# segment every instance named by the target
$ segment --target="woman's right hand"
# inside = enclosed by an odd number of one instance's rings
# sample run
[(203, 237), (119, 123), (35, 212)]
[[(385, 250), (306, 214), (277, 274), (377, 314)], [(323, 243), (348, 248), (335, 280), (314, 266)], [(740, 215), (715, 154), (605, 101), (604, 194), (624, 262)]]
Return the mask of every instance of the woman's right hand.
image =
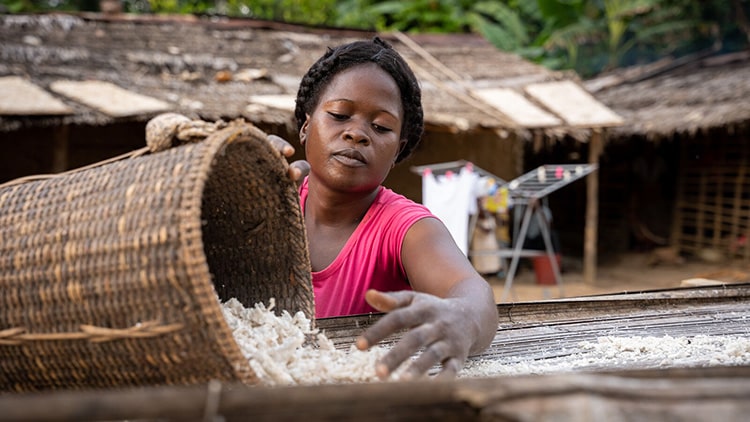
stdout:
[[(309, 163), (304, 160), (297, 160), (290, 163), (288, 171), (289, 176), (298, 184), (309, 174), (310, 168)], [(295, 151), (294, 147), (286, 140), (278, 136), (270, 134), (267, 138), (271, 145), (275, 148), (285, 157), (291, 157)]]

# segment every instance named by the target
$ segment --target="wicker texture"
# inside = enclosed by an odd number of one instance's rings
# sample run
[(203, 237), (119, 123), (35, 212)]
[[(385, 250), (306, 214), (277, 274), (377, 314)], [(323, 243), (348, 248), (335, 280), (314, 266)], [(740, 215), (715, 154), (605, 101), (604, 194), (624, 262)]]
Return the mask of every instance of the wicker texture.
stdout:
[(295, 186), (286, 173), (285, 161), (256, 127), (237, 123), (211, 135), (204, 141), (38, 181), (0, 187), (0, 391), (15, 391), (202, 383), (214, 379), (252, 384), (258, 381), (225, 322), (219, 301), (235, 297), (248, 306), (275, 297), (278, 308), (314, 315), (307, 244)]

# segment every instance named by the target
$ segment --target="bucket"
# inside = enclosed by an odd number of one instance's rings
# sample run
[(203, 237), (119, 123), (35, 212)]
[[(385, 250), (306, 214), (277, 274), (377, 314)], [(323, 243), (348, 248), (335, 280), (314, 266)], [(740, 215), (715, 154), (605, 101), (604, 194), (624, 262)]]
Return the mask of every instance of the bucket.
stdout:
[[(555, 273), (552, 267), (552, 262), (547, 254), (533, 257), (532, 260), (536, 278), (536, 283), (540, 285), (555, 285), (556, 283)], [(558, 252), (555, 257), (559, 271), (561, 265), (561, 256)]]
[(278, 310), (302, 311), (310, 318), (315, 317), (307, 245), (296, 187), (287, 174), (286, 160), (270, 145), (262, 131), (247, 123), (234, 123), (202, 141), (29, 182), (0, 186), (0, 391), (30, 391), (60, 389), (92, 389), (133, 386), (202, 384), (212, 380), (253, 384), (258, 380), (224, 319), (220, 302), (234, 297), (248, 307), (275, 297)]

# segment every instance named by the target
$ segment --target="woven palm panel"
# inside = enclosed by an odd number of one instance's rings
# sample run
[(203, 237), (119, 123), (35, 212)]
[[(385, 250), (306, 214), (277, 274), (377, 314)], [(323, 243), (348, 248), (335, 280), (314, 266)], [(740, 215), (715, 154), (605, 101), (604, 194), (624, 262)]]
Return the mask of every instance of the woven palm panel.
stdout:
[(179, 385), (201, 383), (213, 379), (253, 384), (258, 380), (240, 351), (222, 315), (220, 301), (235, 297), (248, 306), (275, 298), (278, 308), (314, 315), (307, 244), (295, 186), (287, 176), (285, 160), (259, 134), (260, 130), (247, 124), (234, 124), (200, 142), (49, 178), (0, 188), (0, 391), (21, 391), (153, 385)]

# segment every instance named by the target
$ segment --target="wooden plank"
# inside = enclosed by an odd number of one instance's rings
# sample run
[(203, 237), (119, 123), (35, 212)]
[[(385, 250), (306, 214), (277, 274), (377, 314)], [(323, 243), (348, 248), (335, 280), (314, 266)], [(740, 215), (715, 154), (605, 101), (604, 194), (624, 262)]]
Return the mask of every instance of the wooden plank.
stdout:
[(73, 100), (86, 105), (112, 117), (125, 117), (140, 114), (160, 112), (169, 110), (171, 106), (167, 103), (158, 99), (130, 91), (108, 82), (93, 81), (56, 81), (51, 84), (50, 89)]
[(623, 124), (623, 119), (595, 98), (576, 83), (568, 80), (533, 84), (526, 86), (525, 90), (527, 94), (560, 117), (570, 126), (582, 127), (599, 128), (619, 126)]
[(66, 123), (53, 129), (52, 159), (51, 172), (54, 173), (60, 173), (69, 169), (69, 161), (70, 127)]
[(563, 124), (562, 120), (547, 112), (535, 105), (518, 92), (508, 88), (490, 88), (486, 89), (476, 89), (475, 94), (483, 101), (509, 117), (518, 124), (523, 127), (530, 128), (539, 128), (559, 126)]
[(704, 239), (705, 206), (706, 198), (707, 195), (706, 178), (704, 175), (701, 179), (701, 183), (699, 189), (699, 196), (697, 204), (698, 206), (698, 210), (696, 226), (696, 231), (698, 235), (698, 242), (702, 244)]
[(249, 103), (252, 105), (260, 105), (286, 111), (294, 112), (295, 108), (295, 96), (289, 95), (254, 95), (249, 98)]
[(721, 249), (721, 226), (723, 218), (722, 208), (720, 203), (723, 196), (725, 178), (721, 173), (716, 176), (718, 176), (717, 187), (715, 188), (714, 195), (715, 200), (713, 205), (714, 211), (714, 215), (712, 229), (713, 234), (711, 244), (714, 248)]
[(420, 380), (416, 381), (306, 387), (269, 388), (217, 383), (189, 387), (181, 386), (101, 391), (67, 392), (0, 396), (3, 420), (45, 422), (114, 420), (267, 421), (322, 421), (345, 420), (370, 421), (435, 421), (540, 420), (695, 420), (745, 421), (750, 408), (750, 367), (704, 368), (490, 378), (447, 381)]
[(673, 216), (674, 215), (670, 232), (671, 234), (670, 244), (677, 248), (678, 252), (683, 252), (682, 240), (683, 228), (683, 221), (684, 217), (683, 213), (685, 191), (686, 175), (688, 173), (687, 166), (687, 147), (683, 147), (679, 149), (680, 158), (679, 156), (677, 187)]
[[(750, 299), (750, 284), (732, 284), (719, 289), (713, 288), (670, 289), (646, 292), (570, 298), (535, 302), (505, 303), (497, 305), (500, 322), (496, 336), (490, 349), (476, 356), (477, 359), (504, 354), (512, 341), (511, 332), (521, 336), (528, 335), (528, 329), (536, 327), (563, 327), (567, 329), (590, 330), (592, 336), (603, 333), (602, 326), (607, 331), (614, 329), (648, 334), (649, 327), (654, 326), (654, 319), (673, 317), (681, 318), (687, 325), (691, 325), (694, 318), (702, 319), (701, 315), (709, 315), (714, 323), (718, 322), (715, 315), (727, 314), (734, 318), (728, 323), (735, 325), (728, 331), (747, 333), (746, 323), (741, 321), (745, 318), (750, 318), (750, 308), (745, 305)], [(317, 321), (317, 325), (338, 347), (348, 348), (363, 331), (381, 318), (381, 314), (363, 315), (322, 319)], [(703, 332), (707, 334), (726, 332), (710, 324)], [(386, 343), (397, 341), (401, 336), (397, 334), (386, 339)], [(645, 319), (649, 320), (639, 325), (631, 321)]]
[(0, 111), (0, 115), (66, 115), (73, 114), (73, 110), (64, 103), (40, 87), (21, 77), (15, 76), (0, 77), (0, 80)]

